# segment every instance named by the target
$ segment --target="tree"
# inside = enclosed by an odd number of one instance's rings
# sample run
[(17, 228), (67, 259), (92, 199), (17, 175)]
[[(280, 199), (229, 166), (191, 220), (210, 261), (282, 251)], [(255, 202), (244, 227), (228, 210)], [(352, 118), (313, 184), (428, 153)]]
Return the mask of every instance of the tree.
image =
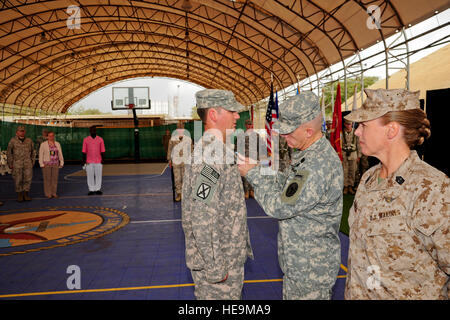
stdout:
[(192, 106), (191, 117), (192, 119), (196, 120), (200, 120), (200, 118), (197, 113), (197, 108), (195, 105), (193, 108)]
[(95, 108), (91, 108), (85, 109), (82, 105), (76, 108), (72, 108), (66, 113), (69, 115), (92, 115), (107, 114)]
[[(332, 94), (335, 100), (336, 95), (336, 91), (338, 80), (332, 84), (330, 84), (324, 87), (325, 105), (325, 113), (327, 118), (332, 118), (332, 110), (333, 106), (331, 103)], [(360, 78), (348, 78), (347, 81), (347, 99), (353, 96), (354, 92), (354, 87), (357, 86), (357, 93), (361, 91), (361, 87)], [(364, 88), (368, 87), (380, 79), (374, 76), (372, 77), (364, 77)], [(339, 81), (341, 88), (341, 103), (344, 104), (345, 102), (344, 81)]]

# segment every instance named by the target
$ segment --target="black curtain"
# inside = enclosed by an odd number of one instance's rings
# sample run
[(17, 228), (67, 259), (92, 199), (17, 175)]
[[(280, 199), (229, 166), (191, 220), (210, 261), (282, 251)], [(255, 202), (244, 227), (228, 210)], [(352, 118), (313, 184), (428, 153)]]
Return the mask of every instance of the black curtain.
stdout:
[(443, 172), (449, 177), (449, 160), (447, 147), (449, 146), (448, 139), (449, 137), (448, 110), (450, 98), (450, 88), (445, 89), (433, 90), (426, 91), (426, 113), (431, 125), (431, 135), (429, 139), (424, 142), (423, 149), (424, 161)]

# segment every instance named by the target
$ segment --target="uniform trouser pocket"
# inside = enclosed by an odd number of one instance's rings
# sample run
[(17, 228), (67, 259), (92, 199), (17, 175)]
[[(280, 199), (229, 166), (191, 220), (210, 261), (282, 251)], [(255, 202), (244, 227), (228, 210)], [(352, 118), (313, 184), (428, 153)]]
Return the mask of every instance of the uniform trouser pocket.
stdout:
[(292, 278), (285, 275), (283, 278), (283, 300), (331, 300), (332, 288), (329, 286), (321, 286), (313, 285), (309, 283), (303, 279)]
[(244, 264), (237, 266), (235, 266), (228, 270), (228, 277), (224, 282), (216, 283), (211, 283), (206, 280), (206, 273), (204, 270), (198, 271), (191, 271), (192, 276), (195, 284), (195, 289), (194, 293), (197, 300), (239, 300), (241, 297), (244, 279)]

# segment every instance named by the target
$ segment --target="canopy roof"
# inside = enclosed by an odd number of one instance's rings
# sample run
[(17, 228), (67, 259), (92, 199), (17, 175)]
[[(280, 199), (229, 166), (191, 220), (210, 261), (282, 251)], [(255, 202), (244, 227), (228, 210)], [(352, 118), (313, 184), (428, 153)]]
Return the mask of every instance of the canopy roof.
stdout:
[[(247, 105), (257, 102), (269, 95), (272, 75), (275, 87), (281, 89), (318, 72), (393, 34), (403, 27), (423, 20), (448, 7), (449, 0), (364, 0), (277, 0), (200, 0), (168, 0), (150, 1), (118, 0), (41, 1), (29, 0), (7, 0), (0, 3), (0, 102), (52, 112), (66, 112), (71, 105), (95, 90), (116, 81), (134, 77), (157, 76), (177, 78), (193, 82), (207, 88), (231, 89), (242, 104)], [(367, 12), (371, 5), (378, 5), (380, 17), (381, 29), (371, 28), (374, 24)], [(80, 15), (79, 28), (74, 24), (77, 11), (71, 10), (70, 5), (78, 6)]]
[[(411, 64), (410, 69), (411, 77), (409, 90), (414, 91), (420, 91), (420, 95), (419, 98), (426, 100), (427, 91), (450, 88), (450, 44), (447, 44), (446, 46)], [(406, 70), (400, 70), (390, 76), (390, 83), (393, 88), (403, 88), (406, 75)], [(385, 83), (384, 79), (380, 79), (366, 89), (385, 89)], [(359, 108), (362, 104), (362, 100), (367, 98), (364, 92), (361, 100), (361, 92), (358, 92), (355, 104), (355, 109)], [(354, 102), (354, 99), (352, 95), (342, 106), (346, 105), (348, 110), (352, 110)]]

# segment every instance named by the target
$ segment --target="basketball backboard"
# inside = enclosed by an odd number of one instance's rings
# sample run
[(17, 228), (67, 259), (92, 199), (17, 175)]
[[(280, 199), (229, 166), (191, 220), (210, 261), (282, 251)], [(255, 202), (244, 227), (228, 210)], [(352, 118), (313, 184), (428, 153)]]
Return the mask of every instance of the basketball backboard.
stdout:
[(151, 105), (149, 93), (149, 87), (112, 87), (112, 97), (111, 106), (112, 110), (118, 110), (141, 109), (150, 109)]

